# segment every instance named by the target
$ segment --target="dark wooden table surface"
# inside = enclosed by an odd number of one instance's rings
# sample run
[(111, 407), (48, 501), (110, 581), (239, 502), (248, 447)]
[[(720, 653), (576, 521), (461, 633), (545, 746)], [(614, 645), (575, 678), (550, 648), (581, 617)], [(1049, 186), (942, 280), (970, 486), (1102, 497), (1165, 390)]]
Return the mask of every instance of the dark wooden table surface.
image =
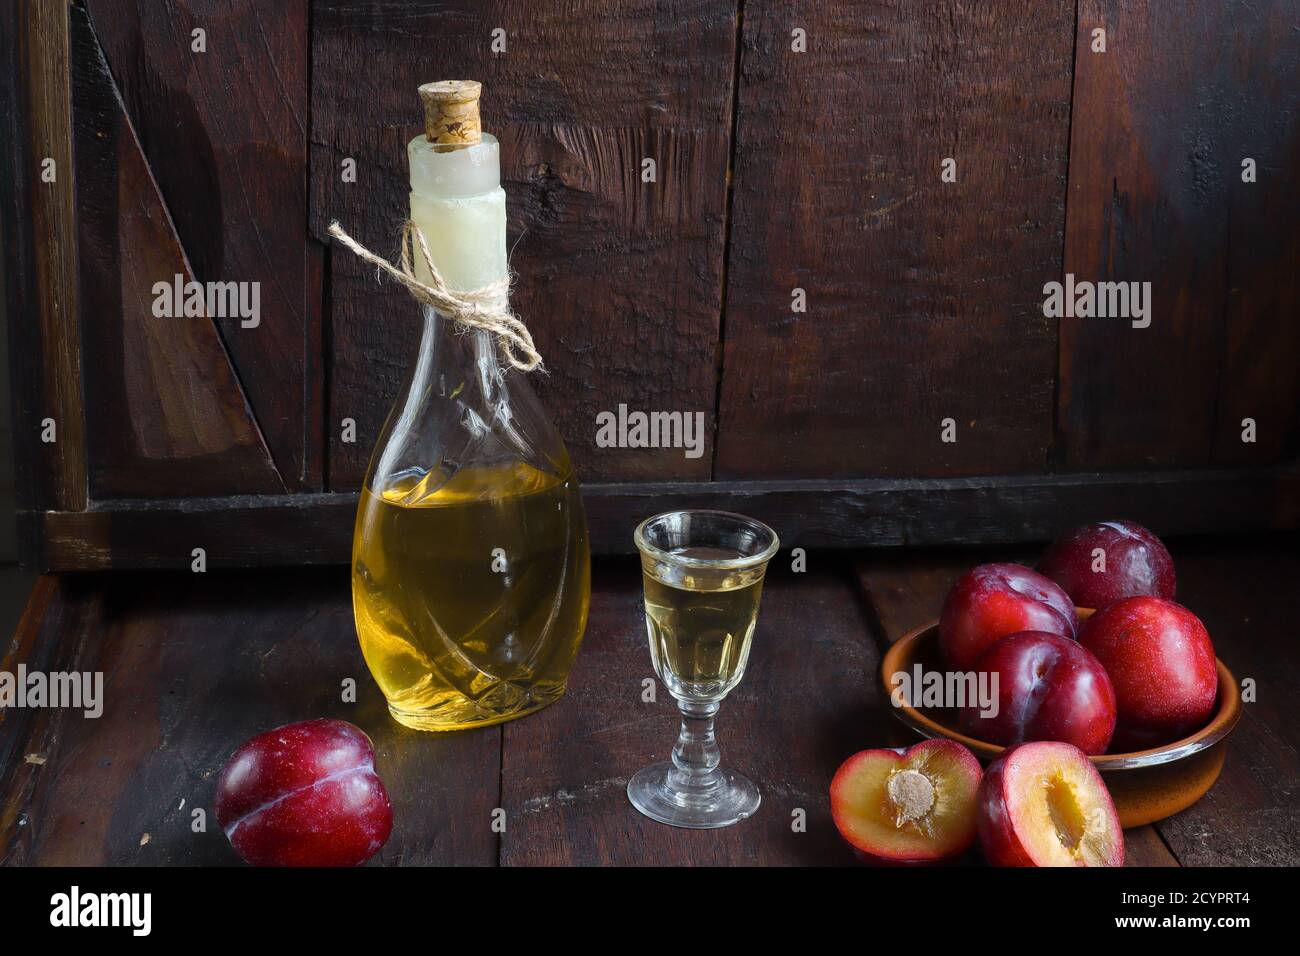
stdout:
[[(341, 569), (164, 575), (122, 574), (40, 579), (0, 669), (102, 670), (106, 703), (98, 720), (67, 710), (0, 710), (0, 860), (9, 864), (233, 864), (238, 862), (208, 811), (206, 832), (194, 832), (194, 810), (211, 808), (216, 773), (235, 746), (258, 731), (291, 721), (327, 715), (351, 720), (371, 734), (395, 810), (395, 832), (376, 862), (388, 864), (852, 864), (831, 823), (826, 787), (839, 762), (858, 749), (906, 744), (913, 739), (891, 714), (875, 677), (882, 647), (918, 622), (935, 617), (947, 586), (966, 566), (996, 557), (1031, 559), (1031, 552), (813, 552), (806, 573), (792, 574), (783, 555), (769, 577), (749, 672), (722, 708), (718, 728), (725, 761), (757, 779), (765, 801), (755, 818), (723, 831), (683, 831), (651, 823), (632, 810), (623, 791), (630, 773), (667, 754), (676, 734), (675, 706), (656, 681), (657, 700), (643, 701), (644, 680), (653, 676), (645, 639), (638, 568), (626, 560), (602, 561), (595, 572), (590, 626), (565, 699), (535, 716), (494, 728), (440, 737), (409, 731), (391, 722), (355, 641), (346, 575)], [(1129, 860), (1134, 865), (1300, 864), (1296, 706), (1300, 677), (1294, 645), (1300, 610), (1300, 554), (1293, 538), (1268, 542), (1233, 540), (1175, 546), (1180, 598), (1205, 620), (1221, 657), (1259, 688), (1232, 740), (1222, 777), (1204, 800), (1172, 819), (1126, 832)], [(342, 702), (347, 679), (357, 681), (357, 703)], [(492, 828), (496, 809), (504, 809), (504, 833)]]

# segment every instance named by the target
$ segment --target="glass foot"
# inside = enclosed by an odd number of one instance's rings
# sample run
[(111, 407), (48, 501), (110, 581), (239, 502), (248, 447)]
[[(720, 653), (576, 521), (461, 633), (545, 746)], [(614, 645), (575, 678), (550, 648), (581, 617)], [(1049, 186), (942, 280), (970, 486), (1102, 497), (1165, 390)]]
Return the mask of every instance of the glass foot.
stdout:
[(761, 795), (756, 785), (741, 773), (718, 767), (695, 781), (667, 760), (647, 767), (635, 774), (628, 783), (627, 792), (632, 805), (643, 814), (658, 822), (682, 828), (705, 829), (730, 826), (754, 815), (761, 802)]

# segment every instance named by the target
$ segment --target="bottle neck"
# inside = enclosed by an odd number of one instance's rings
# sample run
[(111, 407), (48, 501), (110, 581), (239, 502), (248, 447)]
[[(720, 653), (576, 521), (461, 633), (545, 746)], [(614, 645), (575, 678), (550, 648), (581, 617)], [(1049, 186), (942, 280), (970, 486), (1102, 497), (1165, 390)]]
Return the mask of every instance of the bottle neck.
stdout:
[[(455, 291), (473, 291), (500, 281), (507, 277), (505, 192), (500, 185), (499, 143), (486, 133), (481, 144), (456, 148), (436, 147), (420, 135), (409, 143), (411, 218), (423, 235), (432, 260), (444, 282)], [(421, 253), (417, 248), (414, 259), (417, 278), (427, 282), (431, 279)]]
[(447, 397), (474, 394), (490, 404), (503, 399), (503, 386), (507, 372), (501, 361), (494, 334), (480, 329), (465, 328), (427, 305), (423, 310), (423, 324), (419, 350), (413, 374), (412, 394), (427, 392)]

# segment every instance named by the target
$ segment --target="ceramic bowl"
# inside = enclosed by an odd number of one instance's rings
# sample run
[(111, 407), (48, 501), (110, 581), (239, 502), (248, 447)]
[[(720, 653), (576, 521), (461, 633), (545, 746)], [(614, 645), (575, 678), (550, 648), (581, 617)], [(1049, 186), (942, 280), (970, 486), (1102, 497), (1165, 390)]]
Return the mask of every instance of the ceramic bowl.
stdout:
[[(1215, 711), (1207, 725), (1189, 736), (1157, 748), (1134, 752), (1098, 755), (1090, 758), (1100, 771), (1112, 795), (1123, 827), (1132, 827), (1151, 823), (1183, 810), (1200, 798), (1218, 779), (1225, 757), (1228, 738), (1241, 716), (1241, 705), (1236, 680), (1222, 661), (1218, 659), (1218, 695)], [(880, 680), (887, 696), (893, 690), (892, 675), (901, 672), (911, 673), (917, 663), (927, 672), (942, 670), (938, 650), (938, 623), (937, 619), (910, 630), (889, 648), (881, 663)], [(924, 737), (945, 737), (969, 747), (985, 765), (1005, 748), (961, 734), (955, 710), (906, 706), (891, 708), (901, 721)], [(1078, 609), (1081, 621), (1092, 615), (1092, 609)]]

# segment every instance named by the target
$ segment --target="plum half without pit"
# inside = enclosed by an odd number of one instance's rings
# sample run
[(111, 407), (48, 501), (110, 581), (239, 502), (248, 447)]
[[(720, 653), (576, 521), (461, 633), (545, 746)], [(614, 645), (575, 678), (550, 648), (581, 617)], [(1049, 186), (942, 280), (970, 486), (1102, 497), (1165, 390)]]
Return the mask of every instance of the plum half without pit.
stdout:
[(987, 768), (979, 789), (977, 823), (980, 842), (987, 861), (996, 866), (1074, 866), (1078, 867), (1123, 866), (1125, 852), (1123, 833), (1112, 798), (1098, 770), (1082, 751), (1070, 744), (1058, 742), (1024, 743), (1007, 749)]

